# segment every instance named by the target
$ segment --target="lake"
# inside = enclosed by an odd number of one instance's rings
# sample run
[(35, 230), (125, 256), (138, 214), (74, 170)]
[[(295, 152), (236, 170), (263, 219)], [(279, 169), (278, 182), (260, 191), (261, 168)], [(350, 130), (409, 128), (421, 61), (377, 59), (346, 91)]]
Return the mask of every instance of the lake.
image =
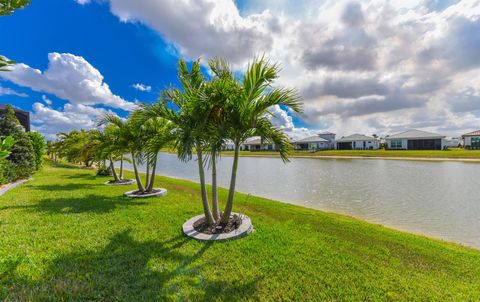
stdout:
[[(385, 226), (438, 238), (480, 248), (480, 164), (474, 163), (447, 161), (436, 162), (374, 159), (344, 159), (292, 158), (290, 163), (284, 164), (279, 158), (259, 157), (241, 157), (238, 170), (237, 191), (306, 207), (348, 215)], [(196, 160), (186, 163), (180, 162), (174, 154), (160, 153), (157, 174), (199, 182)], [(228, 188), (233, 157), (223, 157), (218, 164), (218, 180), (220, 186)]]

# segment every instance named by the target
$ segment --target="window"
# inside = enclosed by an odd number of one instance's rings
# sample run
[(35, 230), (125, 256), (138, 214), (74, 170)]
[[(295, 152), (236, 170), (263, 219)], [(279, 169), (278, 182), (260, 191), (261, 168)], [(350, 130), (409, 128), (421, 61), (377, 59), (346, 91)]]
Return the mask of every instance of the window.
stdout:
[(390, 148), (395, 149), (401, 149), (402, 147), (402, 140), (393, 140), (392, 139)]

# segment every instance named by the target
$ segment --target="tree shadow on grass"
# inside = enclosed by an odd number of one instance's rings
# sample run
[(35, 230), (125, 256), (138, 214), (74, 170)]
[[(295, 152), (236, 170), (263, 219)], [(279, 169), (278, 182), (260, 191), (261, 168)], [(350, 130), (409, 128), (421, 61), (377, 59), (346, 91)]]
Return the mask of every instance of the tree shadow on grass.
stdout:
[(56, 184), (46, 185), (34, 185), (35, 189), (47, 191), (67, 191), (82, 190), (89, 189), (91, 188), (100, 186), (100, 184), (93, 184), (73, 183), (68, 183), (70, 184), (60, 185)]
[(87, 213), (106, 213), (114, 210), (119, 207), (136, 206), (147, 204), (146, 202), (133, 200), (123, 196), (115, 197), (108, 197), (100, 195), (88, 195), (83, 197), (75, 198), (68, 197), (62, 198), (41, 199), (37, 204), (8, 206), (0, 207), (0, 210), (13, 209), (29, 209), (35, 212), (43, 212), (51, 214), (64, 214)]
[[(108, 244), (98, 251), (79, 251), (58, 256), (45, 270), (44, 276), (35, 280), (24, 278), (11, 271), (1, 272), (7, 277), (7, 291), (3, 298), (12, 298), (22, 300), (59, 300), (88, 301), (92, 300), (113, 301), (154, 301), (175, 300), (210, 301), (214, 299), (234, 301), (244, 300), (251, 297), (255, 292), (257, 280), (246, 280), (233, 284), (227, 279), (223, 282), (208, 281), (210, 276), (202, 275), (202, 264), (215, 265), (201, 260), (213, 243), (202, 243), (201, 247), (195, 252), (187, 252), (182, 248), (191, 240), (180, 234), (162, 242), (154, 241), (137, 241), (128, 230), (113, 235)], [(11, 268), (16, 269), (17, 264), (12, 263)]]

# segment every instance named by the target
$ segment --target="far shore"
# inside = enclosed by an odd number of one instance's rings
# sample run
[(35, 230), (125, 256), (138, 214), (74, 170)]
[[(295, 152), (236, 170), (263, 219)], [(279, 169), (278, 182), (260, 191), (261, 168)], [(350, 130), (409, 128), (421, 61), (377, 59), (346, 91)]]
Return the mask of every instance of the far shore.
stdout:
[[(455, 161), (476, 163), (480, 161), (480, 150), (466, 150), (459, 148), (453, 148), (445, 151), (435, 150), (354, 150), (327, 150), (314, 152), (310, 151), (292, 151), (289, 158), (306, 158), (329, 159), (373, 159), (423, 161)], [(278, 152), (272, 151), (240, 151), (240, 157), (279, 157)], [(234, 151), (222, 151), (222, 155), (228, 157), (233, 156)], [(163, 149), (162, 152), (176, 154), (175, 150), (171, 149)]]

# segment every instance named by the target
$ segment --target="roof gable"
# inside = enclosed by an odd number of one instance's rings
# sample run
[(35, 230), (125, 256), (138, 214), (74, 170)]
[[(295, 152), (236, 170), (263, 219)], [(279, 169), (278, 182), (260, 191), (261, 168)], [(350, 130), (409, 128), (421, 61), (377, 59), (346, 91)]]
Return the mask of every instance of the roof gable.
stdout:
[(415, 129), (411, 129), (397, 134), (392, 135), (386, 138), (387, 139), (412, 139), (439, 138), (445, 138), (445, 136), (443, 135), (429, 132)]

